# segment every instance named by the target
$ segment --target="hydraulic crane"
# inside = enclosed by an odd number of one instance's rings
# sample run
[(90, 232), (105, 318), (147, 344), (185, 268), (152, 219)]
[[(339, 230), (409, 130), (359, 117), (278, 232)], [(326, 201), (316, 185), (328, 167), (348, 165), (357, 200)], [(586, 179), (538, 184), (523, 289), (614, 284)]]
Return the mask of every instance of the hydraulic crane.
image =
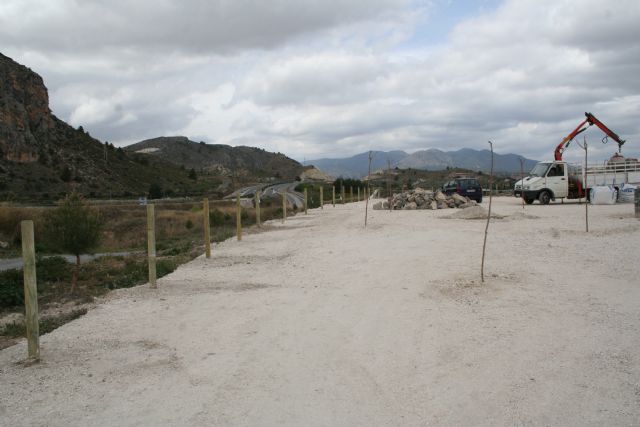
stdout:
[(570, 134), (566, 136), (556, 148), (554, 153), (556, 161), (561, 161), (563, 153), (575, 137), (586, 130), (591, 126), (595, 124), (597, 126), (606, 134), (602, 141), (603, 143), (607, 143), (609, 137), (616, 141), (619, 147), (617, 152), (620, 152), (622, 146), (625, 142), (616, 133), (612, 131), (592, 114), (588, 112), (585, 112), (586, 119), (577, 126)]

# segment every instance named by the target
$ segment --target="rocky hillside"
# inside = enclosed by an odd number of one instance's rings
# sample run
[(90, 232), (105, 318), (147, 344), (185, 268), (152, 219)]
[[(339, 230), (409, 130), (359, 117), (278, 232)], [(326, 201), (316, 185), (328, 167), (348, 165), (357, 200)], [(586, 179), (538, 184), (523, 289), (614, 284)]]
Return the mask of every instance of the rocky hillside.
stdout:
[(257, 179), (292, 180), (303, 172), (303, 165), (281, 153), (272, 153), (259, 148), (243, 146), (233, 147), (228, 145), (212, 144), (192, 141), (183, 136), (174, 136), (172, 137), (159, 137), (143, 141), (126, 147), (126, 151), (164, 160), (178, 166), (210, 174), (217, 174), (223, 176), (233, 176)]
[(0, 53), (0, 200), (56, 200), (73, 189), (91, 197), (132, 197), (146, 194), (152, 182), (159, 185), (166, 194), (180, 195), (202, 192), (201, 184), (188, 177), (188, 172), (160, 159), (150, 159), (145, 156), (133, 154), (103, 143), (93, 138), (81, 128), (75, 129), (53, 115), (49, 107), (48, 93), (41, 76)]

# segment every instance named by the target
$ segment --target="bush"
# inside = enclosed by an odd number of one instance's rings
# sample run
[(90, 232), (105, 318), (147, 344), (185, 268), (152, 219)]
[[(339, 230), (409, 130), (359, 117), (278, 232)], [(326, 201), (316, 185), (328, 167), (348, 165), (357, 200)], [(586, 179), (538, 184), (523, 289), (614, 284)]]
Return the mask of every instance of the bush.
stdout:
[(163, 192), (162, 188), (159, 184), (154, 182), (150, 186), (148, 191), (149, 199), (161, 199), (163, 196)]
[[(0, 307), (10, 307), (19, 306), (24, 304), (24, 294), (23, 269), (11, 269), (0, 272)], [(55, 257), (45, 258), (36, 260), (36, 272), (38, 293), (41, 293), (47, 284), (64, 280), (68, 278), (71, 265), (62, 257)]]
[(64, 257), (58, 256), (52, 256), (46, 258), (38, 259), (36, 262), (36, 273), (39, 286), (47, 282), (57, 282), (65, 280), (68, 280), (70, 274), (71, 266)]
[(9, 307), (18, 306), (24, 304), (24, 299), (23, 276), (22, 270), (18, 269), (11, 269), (0, 272), (0, 307)]
[(156, 266), (157, 278), (160, 278), (169, 274), (173, 272), (177, 267), (176, 262), (172, 260), (162, 259), (157, 262)]
[(220, 226), (224, 224), (225, 222), (225, 214), (221, 211), (219, 209), (215, 209), (212, 211), (210, 211), (209, 216), (210, 220), (210, 224), (214, 226)]

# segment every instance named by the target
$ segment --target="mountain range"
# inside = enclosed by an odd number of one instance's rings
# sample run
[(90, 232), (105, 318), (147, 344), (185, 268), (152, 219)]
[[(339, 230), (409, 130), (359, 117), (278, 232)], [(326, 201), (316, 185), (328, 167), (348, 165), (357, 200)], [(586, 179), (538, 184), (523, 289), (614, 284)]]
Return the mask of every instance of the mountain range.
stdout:
[[(372, 151), (371, 172), (389, 167), (403, 169), (434, 170), (443, 170), (449, 168), (461, 168), (476, 171), (489, 172), (491, 167), (491, 152), (487, 150), (477, 150), (465, 148), (455, 151), (444, 151), (437, 149), (422, 150), (409, 154), (403, 151)], [(348, 158), (331, 159), (327, 158), (307, 161), (313, 165), (334, 177), (359, 178), (367, 175), (368, 169), (368, 151)], [(523, 169), (528, 172), (538, 161), (513, 154), (500, 154), (494, 153), (494, 171), (498, 173), (518, 173), (521, 167), (520, 159), (523, 159)]]

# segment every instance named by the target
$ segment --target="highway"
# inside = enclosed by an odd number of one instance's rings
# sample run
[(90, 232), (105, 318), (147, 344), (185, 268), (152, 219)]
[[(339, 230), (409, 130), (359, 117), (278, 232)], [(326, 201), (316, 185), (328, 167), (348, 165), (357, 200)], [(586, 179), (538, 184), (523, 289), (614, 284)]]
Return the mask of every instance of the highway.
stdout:
[(291, 183), (282, 183), (270, 185), (257, 185), (244, 187), (237, 190), (224, 198), (227, 199), (232, 199), (240, 195), (241, 198), (253, 198), (256, 191), (261, 190), (261, 198), (265, 199), (270, 198), (281, 198), (283, 193), (286, 192), (286, 195), (288, 204), (300, 209), (304, 208), (304, 196), (302, 193), (295, 191), (295, 188), (300, 182), (293, 182)]

